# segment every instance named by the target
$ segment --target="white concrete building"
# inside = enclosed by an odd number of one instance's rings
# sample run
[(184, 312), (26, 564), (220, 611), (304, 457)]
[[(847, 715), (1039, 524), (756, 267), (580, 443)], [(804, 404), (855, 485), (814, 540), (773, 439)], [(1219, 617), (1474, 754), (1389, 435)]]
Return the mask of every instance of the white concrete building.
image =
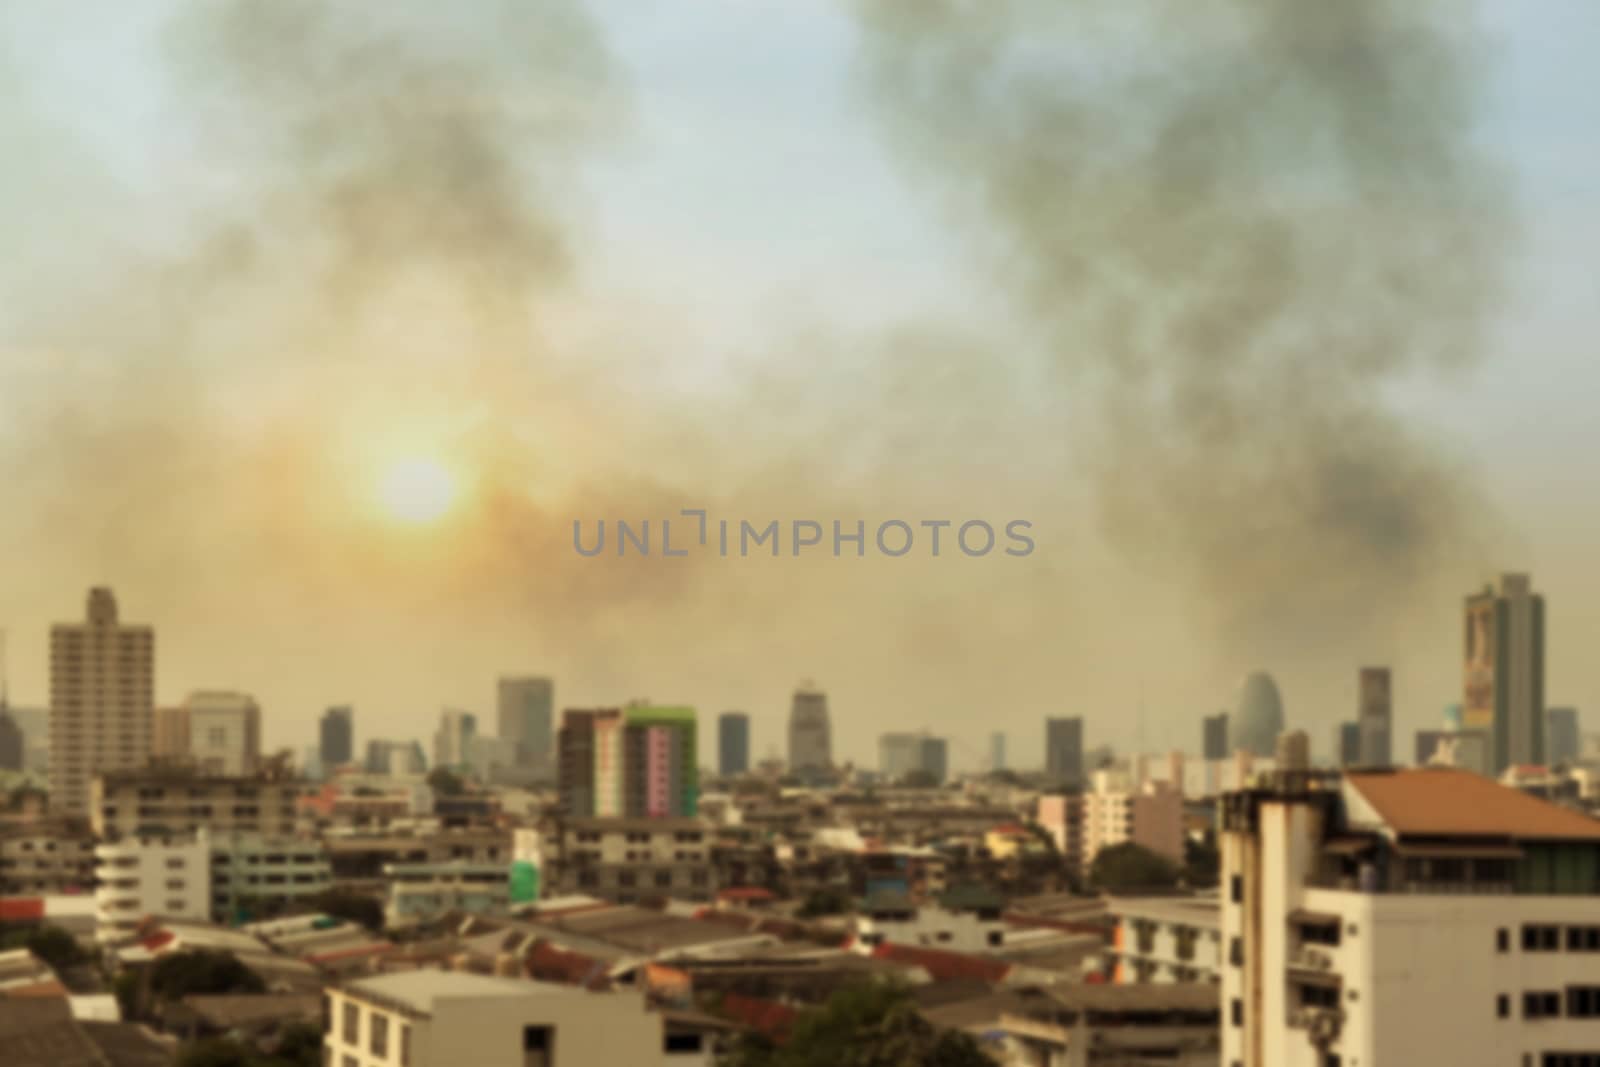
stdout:
[(125, 837), (113, 842), (105, 842), (96, 847), (97, 877), (100, 883), (95, 892), (98, 940), (108, 943), (130, 935), (143, 918), (150, 916), (209, 922), (211, 913), (210, 847), (202, 837)]
[(702, 1047), (671, 1049), (661, 1017), (648, 1013), (641, 993), (591, 993), (576, 987), (439, 970), (422, 970), (362, 979), (328, 991), (329, 1016), (325, 1038), (326, 1062), (334, 1067), (583, 1067), (605, 1064), (651, 1067), (708, 1062)]
[(254, 699), (243, 693), (220, 691), (200, 691), (190, 694), (185, 703), (188, 722), (190, 755), (197, 769), (206, 775), (240, 777), (256, 774), (260, 761), (260, 710)]
[(1594, 1063), (1600, 1032), (1600, 823), (1459, 769), (1432, 768), (1332, 775), (1294, 775), (1224, 798), (1222, 839), (1223, 1063), (1243, 1067), (1384, 1067), (1391, 1064), (1498, 1064), (1552, 1067)]
[(1093, 790), (1083, 795), (1081, 802), (1081, 848), (1085, 864), (1092, 864), (1101, 849), (1132, 842), (1181, 864), (1184, 855), (1183, 796), (1164, 782), (1150, 781), (1136, 788), (1124, 776), (1095, 772)]
[(1184, 897), (1117, 898), (1110, 901), (1107, 908), (1115, 923), (1111, 954), (1113, 962), (1112, 980), (1118, 984), (1220, 983), (1221, 957), (1220, 909), (1217, 897)]

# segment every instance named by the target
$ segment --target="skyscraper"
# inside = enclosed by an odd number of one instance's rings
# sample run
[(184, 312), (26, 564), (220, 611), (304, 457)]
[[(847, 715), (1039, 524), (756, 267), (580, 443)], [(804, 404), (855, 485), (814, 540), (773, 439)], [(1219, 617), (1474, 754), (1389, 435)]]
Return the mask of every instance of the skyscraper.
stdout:
[(0, 701), (0, 771), (20, 771), (24, 768), (25, 758), (25, 738), (21, 727), (11, 715), (4, 703)]
[(912, 772), (921, 768), (922, 754), (922, 735), (916, 733), (897, 732), (884, 734), (879, 737), (879, 774), (891, 783), (902, 779)]
[(1081, 717), (1064, 718), (1059, 717), (1046, 719), (1045, 777), (1052, 786), (1063, 788), (1082, 789), (1084, 782), (1083, 722)]
[(1247, 677), (1242, 688), (1238, 708), (1229, 721), (1230, 739), (1233, 747), (1263, 757), (1273, 757), (1277, 738), (1284, 730), (1284, 711), (1278, 688), (1269, 674), (1257, 671)]
[(1545, 715), (1545, 762), (1551, 765), (1568, 764), (1577, 759), (1581, 745), (1578, 711), (1574, 707), (1553, 707), (1547, 709)]
[(1498, 591), (1492, 585), (1465, 601), (1463, 726), (1468, 730), (1482, 730), (1491, 737), (1492, 771), (1497, 775), (1510, 765), (1544, 763), (1544, 696), (1545, 616), (1543, 597), (1533, 593), (1528, 575), (1503, 574)]
[(54, 813), (77, 816), (86, 815), (90, 782), (97, 773), (144, 767), (149, 757), (153, 714), (155, 641), (151, 627), (120, 624), (115, 596), (109, 588), (94, 588), (88, 595), (86, 622), (57, 624), (51, 631), (50, 802)]
[(788, 727), (788, 754), (790, 771), (795, 773), (825, 771), (832, 769), (831, 727), (826, 694), (807, 680), (794, 693)]
[(943, 784), (948, 776), (948, 742), (943, 738), (924, 735), (921, 739), (919, 754), (921, 769), (929, 775), (935, 783)]
[(498, 704), (497, 725), (498, 737), (515, 742), (517, 748), (517, 769), (534, 781), (549, 781), (553, 776), (554, 713), (553, 681), (546, 677), (501, 678), (498, 684)]
[(1361, 728), (1359, 722), (1343, 722), (1338, 725), (1336, 743), (1340, 767), (1345, 768), (1359, 766), (1361, 762)]
[(196, 766), (205, 773), (228, 776), (248, 776), (258, 771), (260, 757), (260, 710), (253, 698), (243, 693), (219, 691), (201, 691), (190, 694), (185, 704), (189, 725), (191, 754)]
[(1390, 670), (1386, 668), (1362, 668), (1359, 675), (1359, 697), (1357, 721), (1360, 733), (1360, 763), (1367, 767), (1386, 767), (1392, 765), (1392, 691)]
[(471, 740), (476, 734), (476, 717), (473, 713), (452, 709), (445, 709), (441, 714), (439, 725), (434, 735), (434, 750), (433, 765), (437, 768), (456, 770), (469, 770), (471, 758)]
[(991, 734), (990, 770), (995, 772), (1007, 770), (1006, 734), (1002, 732), (996, 731)]
[(1230, 755), (1229, 742), (1229, 716), (1227, 711), (1221, 711), (1215, 715), (1203, 718), (1203, 757), (1208, 761), (1225, 759)]
[(574, 817), (689, 817), (698, 813), (697, 719), (693, 708), (634, 705), (624, 709), (574, 710), (565, 711), (557, 742), (559, 757), (558, 787), (565, 813)]
[(325, 774), (334, 768), (351, 763), (354, 755), (353, 732), (353, 709), (348, 706), (337, 706), (326, 709), (319, 726), (319, 755)]
[(745, 774), (749, 769), (749, 753), (750, 723), (749, 716), (741, 712), (725, 712), (718, 719), (718, 739), (719, 773), (725, 778)]

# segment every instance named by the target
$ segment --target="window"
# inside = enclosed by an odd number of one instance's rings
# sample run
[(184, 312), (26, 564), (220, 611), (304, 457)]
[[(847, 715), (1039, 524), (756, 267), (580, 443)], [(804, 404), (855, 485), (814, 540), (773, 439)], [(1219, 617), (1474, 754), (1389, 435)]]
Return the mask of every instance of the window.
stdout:
[(703, 1036), (699, 1033), (669, 1033), (664, 1036), (663, 1049), (666, 1054), (673, 1054), (701, 1053), (703, 1049)]
[(1547, 1052), (1542, 1055), (1541, 1062), (1541, 1067), (1600, 1067), (1600, 1052)]
[(402, 1067), (410, 1067), (411, 1055), (411, 1027), (407, 1025), (399, 1025), (399, 1062)]
[(656, 886), (662, 888), (670, 887), (671, 883), (671, 872), (667, 870), (659, 870), (655, 873), (654, 880)]
[(624, 871), (618, 873), (618, 885), (631, 888), (635, 886), (637, 881), (635, 873), (631, 871)]
[(1003, 945), (1004, 939), (1004, 933), (1001, 931), (990, 931), (987, 935), (987, 944), (991, 947), (999, 947)]
[(525, 1067), (549, 1067), (554, 1061), (553, 1056), (554, 1032), (552, 1027), (544, 1026), (524, 1026), (523, 1043), (524, 1055), (523, 1060)]
[(1229, 960), (1230, 964), (1236, 967), (1242, 967), (1244, 959), (1242, 940), (1239, 936), (1230, 937), (1229, 954)]
[(1244, 1020), (1243, 1000), (1239, 998), (1234, 998), (1231, 1003), (1231, 1019), (1233, 1027), (1242, 1027)]
[(1560, 928), (1552, 925), (1524, 925), (1522, 929), (1522, 947), (1524, 951), (1536, 952), (1549, 952), (1558, 951), (1560, 947)]
[(1510, 1015), (1510, 999), (1508, 995), (1504, 994), (1499, 994), (1496, 999), (1497, 1005), (1497, 1016), (1500, 1018), (1508, 1018)]
[(1339, 1004), (1339, 997), (1337, 988), (1306, 984), (1299, 987), (1299, 1002), (1302, 1007), (1325, 1008), (1337, 1008)]
[(1561, 1015), (1561, 997), (1558, 992), (1524, 992), (1524, 1019), (1556, 1018)]
[(1233, 903), (1243, 903), (1243, 880), (1241, 875), (1233, 875), (1230, 879), (1230, 898)]
[(1566, 991), (1567, 1015), (1573, 1018), (1593, 1018), (1600, 1017), (1600, 987), (1582, 986), (1569, 986)]
[(1504, 953), (1509, 952), (1510, 944), (1510, 937), (1509, 930), (1505, 928), (1498, 928), (1496, 935), (1497, 952)]
[(386, 1058), (388, 1054), (388, 1043), (389, 1021), (386, 1015), (375, 1012), (371, 1015), (369, 1023), (369, 1044), (372, 1055), (379, 1058)]
[(359, 1032), (360, 1010), (358, 1004), (346, 1002), (343, 1009), (343, 1017), (342, 1038), (344, 1043), (353, 1046), (359, 1044)]
[(1568, 927), (1567, 932), (1567, 949), (1571, 951), (1600, 952), (1600, 927)]
[(170, 870), (182, 870), (185, 866), (185, 860), (182, 858), (169, 858), (166, 862), (166, 868)]
[(345, 1055), (342, 1060), (343, 1067), (360, 1067), (360, 1062), (355, 1056)]

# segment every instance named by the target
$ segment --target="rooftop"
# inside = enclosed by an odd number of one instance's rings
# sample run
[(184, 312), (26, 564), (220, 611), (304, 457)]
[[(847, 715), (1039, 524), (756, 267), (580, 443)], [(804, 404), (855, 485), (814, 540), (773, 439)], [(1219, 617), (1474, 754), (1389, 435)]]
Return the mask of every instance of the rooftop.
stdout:
[(439, 1001), (454, 999), (518, 998), (548, 993), (561, 987), (527, 980), (491, 977), (463, 972), (426, 969), (361, 979), (347, 984), (344, 989), (358, 996), (370, 996), (393, 1002), (420, 1014), (430, 1015)]
[(1497, 837), (1531, 840), (1600, 842), (1600, 821), (1529, 795), (1466, 770), (1441, 766), (1380, 772), (1350, 772), (1345, 780), (1395, 834), (1402, 836)]

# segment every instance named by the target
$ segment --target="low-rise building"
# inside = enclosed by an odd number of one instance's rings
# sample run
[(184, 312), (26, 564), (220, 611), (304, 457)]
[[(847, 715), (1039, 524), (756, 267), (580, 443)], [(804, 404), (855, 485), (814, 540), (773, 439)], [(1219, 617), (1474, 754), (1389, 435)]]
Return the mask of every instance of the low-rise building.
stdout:
[(49, 894), (88, 890), (94, 885), (94, 838), (84, 827), (56, 822), (41, 821), (15, 824), (0, 829), (0, 895)]
[(438, 970), (420, 970), (357, 980), (329, 991), (325, 1045), (327, 1062), (341, 1067), (583, 1067), (602, 1063), (643, 1067), (704, 1061), (704, 1048), (672, 1049), (660, 1017), (648, 1013), (641, 993), (593, 993), (567, 986)]
[(398, 926), (453, 911), (475, 914), (503, 911), (510, 905), (510, 861), (485, 863), (468, 860), (455, 860), (438, 863), (410, 863), (390, 864), (383, 869), (388, 892), (385, 914), (388, 925)]
[(144, 835), (184, 835), (204, 830), (215, 836), (240, 833), (276, 838), (294, 837), (302, 825), (298, 802), (308, 786), (302, 780), (261, 775), (246, 777), (214, 776), (179, 767), (152, 767), (97, 776), (90, 787), (90, 821), (96, 835), (104, 839)]
[(1115, 924), (1109, 953), (1112, 962), (1111, 979), (1118, 984), (1215, 983), (1221, 980), (1220, 907), (1216, 897), (1113, 898), (1108, 907)]
[(100, 843), (95, 850), (99, 887), (95, 890), (98, 941), (116, 941), (132, 935), (148, 915), (182, 920), (209, 921), (211, 912), (210, 849), (205, 841), (191, 836), (168, 837), (130, 836)]
[(700, 818), (645, 817), (572, 819), (563, 822), (556, 843), (549, 883), (551, 893), (581, 893), (621, 903), (664, 897), (697, 901), (712, 901), (718, 888), (710, 858), (712, 826)]
[(333, 884), (328, 850), (320, 841), (308, 838), (271, 839), (251, 834), (236, 834), (211, 839), (212, 916), (219, 921), (232, 921), (293, 908), (326, 892)]

